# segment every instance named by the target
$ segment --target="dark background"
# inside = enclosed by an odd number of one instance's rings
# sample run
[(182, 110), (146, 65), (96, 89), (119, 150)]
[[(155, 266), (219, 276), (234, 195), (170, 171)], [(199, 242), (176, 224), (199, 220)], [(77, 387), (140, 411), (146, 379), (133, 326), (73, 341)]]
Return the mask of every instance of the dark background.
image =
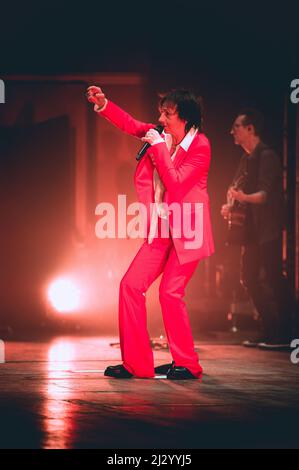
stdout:
[(7, 2), (1, 5), (1, 73), (30, 73), (43, 74), (100, 70), (121, 71), (145, 71), (154, 75), (158, 81), (171, 77), (174, 84), (192, 77), (196, 82), (200, 76), (204, 85), (214, 88), (223, 87), (232, 89), (242, 84), (243, 90), (247, 86), (276, 91), (284, 87), (284, 83), (294, 74), (298, 59), (296, 50), (298, 46), (298, 2), (212, 2), (171, 0), (146, 2), (138, 1), (119, 2), (89, 1), (90, 2), (50, 1), (39, 2), (30, 0), (25, 2)]

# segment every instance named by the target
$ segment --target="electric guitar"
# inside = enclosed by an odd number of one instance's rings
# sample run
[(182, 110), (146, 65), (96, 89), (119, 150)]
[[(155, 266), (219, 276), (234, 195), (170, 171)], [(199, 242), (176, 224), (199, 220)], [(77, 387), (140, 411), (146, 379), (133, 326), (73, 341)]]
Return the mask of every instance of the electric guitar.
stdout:
[[(241, 245), (245, 242), (245, 223), (247, 207), (246, 203), (237, 201), (230, 195), (228, 190), (227, 199), (227, 203), (230, 208), (227, 220), (228, 220), (228, 229), (226, 243), (228, 245), (232, 245), (236, 244)], [(236, 190), (244, 189), (248, 173), (244, 171), (233, 184), (232, 188)]]

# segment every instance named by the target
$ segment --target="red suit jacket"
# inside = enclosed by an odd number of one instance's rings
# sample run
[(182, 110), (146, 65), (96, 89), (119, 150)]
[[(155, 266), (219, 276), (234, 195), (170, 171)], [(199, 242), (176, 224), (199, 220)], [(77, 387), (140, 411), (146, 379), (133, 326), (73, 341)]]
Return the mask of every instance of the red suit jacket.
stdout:
[[(145, 155), (138, 163), (134, 178), (135, 185), (139, 200), (146, 206), (148, 215), (151, 215), (151, 203), (154, 203), (154, 194), (153, 173), (156, 168), (165, 187), (164, 197), (163, 201), (169, 205), (176, 203), (180, 205), (183, 213), (188, 206), (191, 228), (194, 227), (196, 213), (200, 206), (193, 203), (201, 203), (201, 230), (200, 243), (192, 243), (192, 238), (181, 229), (181, 237), (172, 236), (174, 245), (180, 264), (202, 259), (211, 255), (214, 251), (214, 247), (210, 216), (209, 199), (207, 191), (207, 182), (210, 163), (210, 145), (206, 135), (198, 132), (195, 136), (187, 152), (180, 146), (173, 162), (165, 143), (160, 143), (150, 147)], [(139, 138), (144, 137), (148, 130), (156, 126), (141, 122), (135, 119), (112, 102), (108, 100), (106, 108), (98, 113), (100, 114), (124, 132)], [(170, 230), (172, 235), (176, 230), (177, 219), (170, 212), (169, 219)], [(147, 234), (149, 232), (150, 216), (148, 218)], [(188, 203), (184, 208), (182, 203)]]

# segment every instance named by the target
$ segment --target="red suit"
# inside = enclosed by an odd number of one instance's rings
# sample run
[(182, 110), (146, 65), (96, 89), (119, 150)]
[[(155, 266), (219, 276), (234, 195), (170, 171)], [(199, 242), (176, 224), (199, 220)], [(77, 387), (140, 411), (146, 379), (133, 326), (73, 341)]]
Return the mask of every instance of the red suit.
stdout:
[[(209, 199), (207, 192), (207, 181), (210, 162), (210, 150), (209, 141), (203, 133), (198, 132), (187, 151), (180, 146), (173, 162), (165, 143), (152, 145), (137, 166), (134, 179), (139, 201), (145, 205), (149, 216), (151, 212), (150, 204), (154, 202), (154, 191), (153, 174), (155, 166), (165, 187), (164, 202), (168, 204), (176, 203), (183, 207), (183, 203), (189, 203), (189, 216), (193, 227), (197, 208), (194, 203), (202, 203), (202, 235), (200, 244), (188, 245), (192, 239), (183, 232), (179, 238), (173, 236), (166, 238), (156, 237), (150, 245), (147, 239), (141, 247), (123, 278), (120, 285), (119, 304), (119, 320), (121, 349), (123, 364), (128, 371), (138, 377), (154, 377), (153, 355), (146, 325), (145, 292), (158, 276), (163, 273), (159, 291), (164, 324), (171, 353), (176, 366), (187, 367), (198, 378), (202, 372), (194, 346), (188, 315), (183, 299), (186, 286), (201, 259), (211, 255), (214, 249), (210, 218)], [(126, 133), (141, 138), (155, 125), (137, 121), (109, 100), (107, 106), (99, 113)], [(174, 234), (178, 220), (169, 214), (170, 233)], [(165, 221), (159, 218), (159, 229)], [(148, 232), (150, 222), (148, 217)]]

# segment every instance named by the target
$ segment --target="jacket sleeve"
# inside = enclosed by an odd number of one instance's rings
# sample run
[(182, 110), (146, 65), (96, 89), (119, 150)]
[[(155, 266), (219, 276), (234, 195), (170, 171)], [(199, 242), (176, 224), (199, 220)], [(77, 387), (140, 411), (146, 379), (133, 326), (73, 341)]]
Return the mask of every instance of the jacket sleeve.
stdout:
[(208, 175), (210, 160), (210, 148), (206, 145), (200, 145), (188, 152), (185, 158), (179, 167), (175, 169), (168, 150), (164, 142), (151, 146), (148, 152), (152, 160), (167, 191), (174, 197), (180, 199), (184, 197), (192, 188), (196, 184), (204, 177)]
[(282, 184), (282, 172), (281, 167), (278, 156), (270, 149), (262, 152), (260, 159), (259, 175), (258, 176), (257, 191), (264, 191), (268, 194), (275, 189), (275, 184), (280, 183)]
[(144, 123), (135, 119), (129, 114), (112, 102), (108, 100), (106, 107), (103, 111), (97, 111), (97, 113), (105, 118), (118, 128), (124, 132), (133, 136), (140, 138), (144, 136), (149, 129), (156, 127), (152, 124)]

